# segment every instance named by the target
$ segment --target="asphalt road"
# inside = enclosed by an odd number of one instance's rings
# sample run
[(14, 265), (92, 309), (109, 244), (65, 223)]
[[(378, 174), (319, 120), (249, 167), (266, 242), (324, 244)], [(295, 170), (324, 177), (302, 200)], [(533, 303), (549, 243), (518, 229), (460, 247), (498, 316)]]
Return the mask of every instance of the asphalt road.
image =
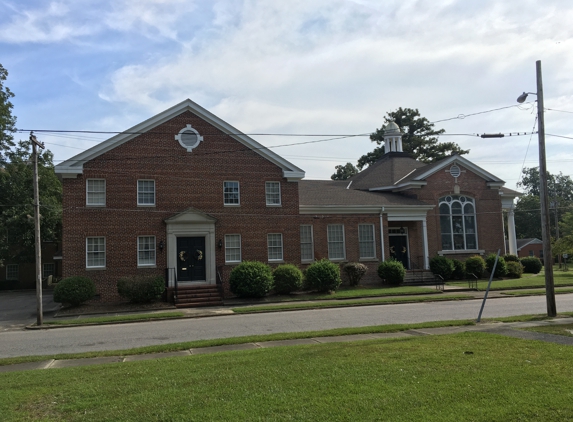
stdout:
[[(66, 328), (46, 330), (5, 331), (0, 333), (0, 358), (7, 357), (125, 349), (153, 345), (166, 344), (187, 341), (272, 333), (310, 331), (346, 327), (355, 327), (401, 323), (411, 323), (442, 320), (476, 319), (481, 305), (481, 300), (371, 306), (259, 314), (221, 316), (217, 317), (99, 326)], [(545, 296), (530, 296), (528, 297), (498, 298), (488, 300), (482, 318), (530, 314), (546, 314)], [(557, 312), (573, 311), (573, 294), (557, 295)]]

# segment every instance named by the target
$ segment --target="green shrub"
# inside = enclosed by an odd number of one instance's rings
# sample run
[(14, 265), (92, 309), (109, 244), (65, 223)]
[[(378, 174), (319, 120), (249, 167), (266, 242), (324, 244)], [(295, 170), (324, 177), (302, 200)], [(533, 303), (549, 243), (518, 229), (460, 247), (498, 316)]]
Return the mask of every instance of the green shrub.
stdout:
[(481, 256), (477, 255), (466, 259), (465, 264), (466, 270), (466, 274), (472, 274), (481, 279), (486, 268), (486, 264), (484, 260)]
[(520, 260), (520, 261), (524, 268), (524, 273), (529, 273), (536, 274), (540, 272), (542, 268), (542, 263), (540, 259), (536, 257), (525, 257)]
[(86, 277), (76, 276), (69, 277), (62, 280), (57, 283), (54, 289), (53, 300), (58, 303), (64, 303), (76, 306), (92, 298), (96, 293), (95, 283), (90, 279)]
[(458, 280), (464, 280), (466, 277), (466, 270), (465, 263), (462, 261), (453, 258), (454, 270), (452, 274), (452, 278)]
[(341, 284), (340, 269), (338, 265), (333, 263), (326, 259), (322, 259), (311, 264), (305, 271), (306, 281), (306, 285), (311, 289), (323, 292), (336, 291)]
[(244, 261), (231, 271), (230, 278), (230, 290), (236, 295), (240, 297), (264, 297), (273, 287), (273, 274), (270, 266), (264, 263), (256, 261)]
[(517, 255), (511, 254), (506, 254), (503, 256), (506, 263), (513, 262), (519, 262), (519, 259)]
[(117, 283), (118, 292), (120, 296), (135, 303), (148, 303), (153, 302), (159, 299), (165, 290), (165, 282), (163, 276), (136, 276), (134, 277), (128, 277), (119, 279)]
[(378, 268), (378, 275), (388, 284), (393, 285), (397, 285), (401, 284), (404, 280), (405, 274), (405, 269), (402, 263), (393, 259), (389, 259), (381, 263)]
[(442, 256), (436, 256), (430, 260), (430, 269), (433, 274), (441, 276), (446, 281), (450, 279), (455, 269), (454, 264), (452, 260)]
[[(499, 256), (496, 266), (495, 270), (494, 277), (501, 278), (507, 275), (507, 265), (503, 257)], [(493, 270), (493, 266), (494, 266), (497, 254), (491, 253), (485, 259), (486, 263), (486, 267), (487, 271), (491, 274)]]
[(507, 263), (507, 276), (511, 278), (521, 278), (523, 273), (524, 268), (522, 264), (520, 262), (510, 261), (508, 262)]
[(347, 276), (349, 281), (350, 286), (355, 286), (359, 284), (362, 278), (366, 273), (368, 269), (366, 265), (361, 263), (351, 262), (343, 265), (343, 270)]
[(297, 266), (290, 264), (284, 264), (279, 266), (273, 271), (274, 285), (274, 289), (277, 294), (288, 294), (293, 291), (300, 290), (303, 284), (303, 275), (301, 271)]

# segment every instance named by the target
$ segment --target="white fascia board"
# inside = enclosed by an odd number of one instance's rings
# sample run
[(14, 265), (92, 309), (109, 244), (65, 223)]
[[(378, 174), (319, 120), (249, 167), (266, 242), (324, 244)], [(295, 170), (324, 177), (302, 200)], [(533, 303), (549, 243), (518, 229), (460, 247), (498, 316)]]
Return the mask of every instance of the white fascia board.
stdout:
[(421, 221), (426, 220), (427, 212), (436, 207), (433, 205), (418, 205), (416, 206), (385, 206), (385, 212), (388, 217), (388, 221)]
[(314, 214), (373, 214), (380, 215), (384, 207), (382, 206), (364, 206), (354, 205), (350, 206), (336, 205), (319, 206), (313, 205), (299, 205), (299, 214), (305, 214), (303, 215)]
[(283, 177), (287, 178), (287, 181), (291, 182), (292, 181), (298, 181), (304, 178), (306, 172), (302, 171), (291, 171), (283, 170)]
[(458, 155), (454, 155), (444, 160), (437, 166), (417, 176), (414, 180), (420, 180), (425, 179), (435, 173), (456, 162), (469, 169), (476, 174), (485, 179), (495, 182), (499, 182), (505, 185), (505, 182), (492, 174), (486, 171), (480, 167), (474, 164), (465, 158)]
[(386, 186), (367, 189), (370, 191), (386, 191), (397, 192), (409, 189), (420, 188), (427, 185), (427, 181), (420, 181), (414, 180), (416, 181), (411, 181), (395, 186), (397, 185)]
[(486, 185), (491, 188), (496, 188), (498, 189), (504, 186), (505, 184), (505, 182), (487, 182)]
[(141, 132), (145, 132), (169, 120), (185, 111), (190, 111), (265, 158), (283, 169), (284, 174), (291, 172), (296, 175), (291, 177), (298, 180), (303, 178), (305, 174), (304, 170), (299, 168), (265, 147), (197, 104), (189, 99), (187, 99), (182, 102), (136, 125), (122, 133), (115, 136), (55, 166), (55, 173), (70, 173), (81, 174), (83, 171), (83, 163), (87, 162), (112, 149), (138, 136)]

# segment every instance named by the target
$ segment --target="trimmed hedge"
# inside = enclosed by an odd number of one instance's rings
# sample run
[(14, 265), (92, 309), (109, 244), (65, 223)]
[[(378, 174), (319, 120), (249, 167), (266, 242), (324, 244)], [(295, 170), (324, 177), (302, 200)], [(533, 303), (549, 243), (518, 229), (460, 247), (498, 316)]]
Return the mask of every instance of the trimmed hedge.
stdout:
[(95, 283), (90, 278), (79, 276), (72, 276), (59, 281), (54, 288), (53, 300), (58, 303), (65, 303), (73, 306), (77, 306), (93, 297), (96, 293)]
[(453, 258), (454, 270), (452, 274), (452, 278), (458, 280), (464, 280), (466, 277), (466, 267), (464, 262)]
[(454, 265), (453, 260), (447, 258), (442, 256), (436, 256), (430, 260), (430, 269), (433, 274), (440, 276), (446, 281), (452, 278), (452, 275), (455, 269)]
[(127, 277), (119, 279), (117, 283), (118, 292), (120, 296), (129, 300), (134, 303), (148, 303), (156, 301), (161, 297), (165, 289), (165, 282), (163, 276), (137, 276), (133, 277)]
[(271, 267), (264, 263), (256, 261), (243, 261), (232, 270), (230, 276), (230, 288), (231, 292), (240, 297), (262, 297), (268, 294), (273, 287), (273, 276)]
[(387, 283), (391, 285), (399, 285), (404, 282), (405, 273), (405, 269), (402, 263), (393, 259), (389, 259), (381, 263), (378, 268), (378, 276), (382, 279)]
[[(494, 277), (501, 278), (507, 275), (507, 265), (503, 257), (499, 256), (497, 264), (495, 270)], [(491, 274), (494, 266), (497, 254), (491, 253), (485, 258), (487, 271)]]
[(519, 258), (517, 255), (511, 254), (506, 254), (503, 256), (506, 263), (513, 262), (519, 262)]
[(362, 278), (366, 274), (368, 267), (361, 263), (354, 262), (350, 262), (343, 266), (343, 270), (346, 274), (348, 278), (350, 286), (355, 286), (359, 284)]
[(519, 262), (509, 261), (511, 262), (507, 262), (507, 276), (511, 278), (521, 278), (523, 273), (524, 269), (523, 265)]
[(486, 263), (482, 257), (478, 255), (465, 259), (466, 274), (474, 274), (477, 278), (482, 278), (484, 272), (486, 267)]
[(305, 271), (306, 283), (307, 287), (311, 289), (316, 290), (319, 292), (333, 292), (337, 290), (341, 283), (340, 271), (340, 267), (326, 259), (322, 259), (311, 264)]
[(292, 264), (284, 264), (279, 266), (273, 271), (274, 287), (276, 294), (288, 294), (293, 291), (300, 290), (303, 285), (303, 275), (301, 270), (296, 266)]
[(524, 268), (524, 272), (527, 273), (538, 274), (541, 270), (543, 265), (540, 259), (536, 257), (525, 257), (520, 260), (520, 261)]

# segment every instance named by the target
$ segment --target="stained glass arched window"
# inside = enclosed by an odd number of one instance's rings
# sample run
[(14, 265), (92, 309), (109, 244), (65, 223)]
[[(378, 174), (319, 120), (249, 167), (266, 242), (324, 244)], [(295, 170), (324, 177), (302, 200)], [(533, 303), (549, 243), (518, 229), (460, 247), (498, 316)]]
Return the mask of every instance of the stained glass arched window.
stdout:
[(474, 199), (463, 195), (450, 195), (440, 198), (439, 204), (442, 250), (474, 250), (478, 248), (477, 237), (475, 207)]

